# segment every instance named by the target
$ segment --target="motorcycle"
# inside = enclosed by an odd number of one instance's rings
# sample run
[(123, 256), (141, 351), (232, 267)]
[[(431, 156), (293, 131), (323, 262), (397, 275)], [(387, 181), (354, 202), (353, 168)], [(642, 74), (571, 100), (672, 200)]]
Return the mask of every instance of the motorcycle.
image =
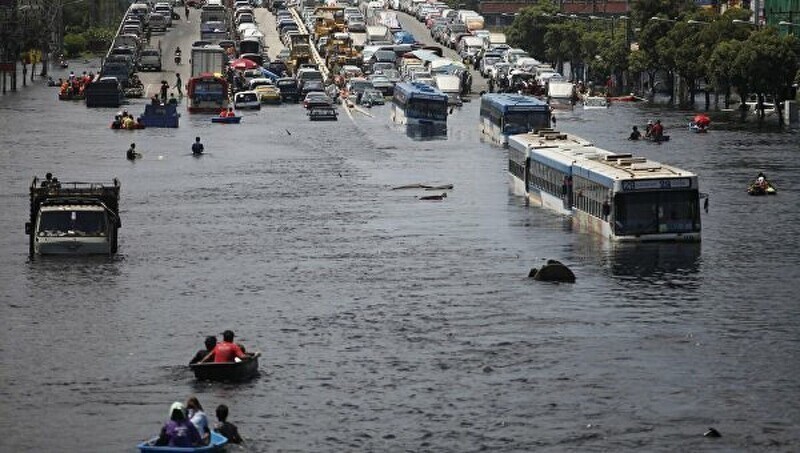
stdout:
[(176, 65), (180, 65), (181, 63), (181, 56), (180, 54), (176, 54), (174, 58), (175, 63)]

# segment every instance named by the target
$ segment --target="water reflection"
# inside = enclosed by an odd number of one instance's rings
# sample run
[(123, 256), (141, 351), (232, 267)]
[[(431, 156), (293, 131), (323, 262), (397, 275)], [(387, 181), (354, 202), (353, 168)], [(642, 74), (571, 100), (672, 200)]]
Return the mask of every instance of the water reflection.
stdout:
[(447, 124), (419, 124), (415, 125), (409, 124), (406, 127), (406, 135), (413, 140), (418, 141), (447, 140)]
[(627, 277), (650, 278), (661, 276), (668, 276), (675, 277), (696, 274), (699, 270), (699, 262), (701, 247), (699, 243), (644, 243), (640, 244), (617, 244), (608, 250), (604, 258), (612, 276), (619, 277)]
[(579, 235), (574, 249), (578, 260), (587, 263), (594, 263), (603, 271), (616, 278), (651, 282), (658, 283), (667, 280), (679, 280), (697, 274), (700, 270), (701, 243), (661, 242), (633, 243), (617, 243), (595, 236), (583, 236)]

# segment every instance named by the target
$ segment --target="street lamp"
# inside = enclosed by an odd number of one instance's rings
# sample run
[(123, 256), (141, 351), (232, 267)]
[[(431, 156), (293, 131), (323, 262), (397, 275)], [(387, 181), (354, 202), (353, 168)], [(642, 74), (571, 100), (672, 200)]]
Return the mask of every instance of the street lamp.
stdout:
[(752, 26), (757, 28), (758, 27), (757, 24), (753, 23), (752, 22), (739, 19), (733, 19), (731, 22), (734, 24), (741, 25), (745, 25)]
[(675, 20), (663, 18), (656, 16), (654, 16), (649, 19), (650, 21), (663, 22), (667, 22), (674, 23), (677, 21)]
[(692, 25), (710, 25), (710, 23), (709, 22), (694, 20), (689, 20), (688, 19), (687, 24)]

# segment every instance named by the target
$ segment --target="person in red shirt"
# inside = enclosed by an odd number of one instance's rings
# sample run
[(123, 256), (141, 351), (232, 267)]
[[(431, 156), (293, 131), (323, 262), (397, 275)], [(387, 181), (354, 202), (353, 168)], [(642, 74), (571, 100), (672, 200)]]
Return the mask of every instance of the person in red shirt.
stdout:
[(230, 330), (223, 331), (223, 341), (215, 346), (212, 352), (207, 355), (200, 363), (210, 361), (212, 354), (214, 363), (234, 362), (236, 358), (243, 359), (247, 356), (238, 345), (233, 342), (234, 338), (234, 333)]

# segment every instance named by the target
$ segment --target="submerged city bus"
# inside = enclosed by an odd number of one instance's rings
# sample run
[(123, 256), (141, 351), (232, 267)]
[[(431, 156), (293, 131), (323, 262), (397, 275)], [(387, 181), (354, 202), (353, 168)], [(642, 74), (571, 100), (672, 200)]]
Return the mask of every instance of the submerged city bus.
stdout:
[(631, 154), (617, 154), (599, 148), (582, 138), (547, 129), (509, 137), (509, 160), (508, 171), (511, 192), (525, 197), (532, 204), (547, 208), (572, 218), (572, 222), (579, 230), (590, 231), (617, 241), (701, 241), (700, 196), (697, 174)]
[(508, 146), (508, 138), (512, 135), (521, 134), (549, 127), (551, 119), (551, 114), (549, 104), (535, 97), (516, 94), (497, 93), (485, 94), (481, 97), (480, 118), (480, 127), (482, 138), (494, 144), (504, 147)]
[(447, 131), (448, 101), (448, 96), (432, 86), (421, 83), (413, 82), (408, 83), (404, 82), (395, 86), (391, 110), (391, 118), (396, 124), (405, 125), (409, 134), (413, 136), (433, 136), (446, 135)]

